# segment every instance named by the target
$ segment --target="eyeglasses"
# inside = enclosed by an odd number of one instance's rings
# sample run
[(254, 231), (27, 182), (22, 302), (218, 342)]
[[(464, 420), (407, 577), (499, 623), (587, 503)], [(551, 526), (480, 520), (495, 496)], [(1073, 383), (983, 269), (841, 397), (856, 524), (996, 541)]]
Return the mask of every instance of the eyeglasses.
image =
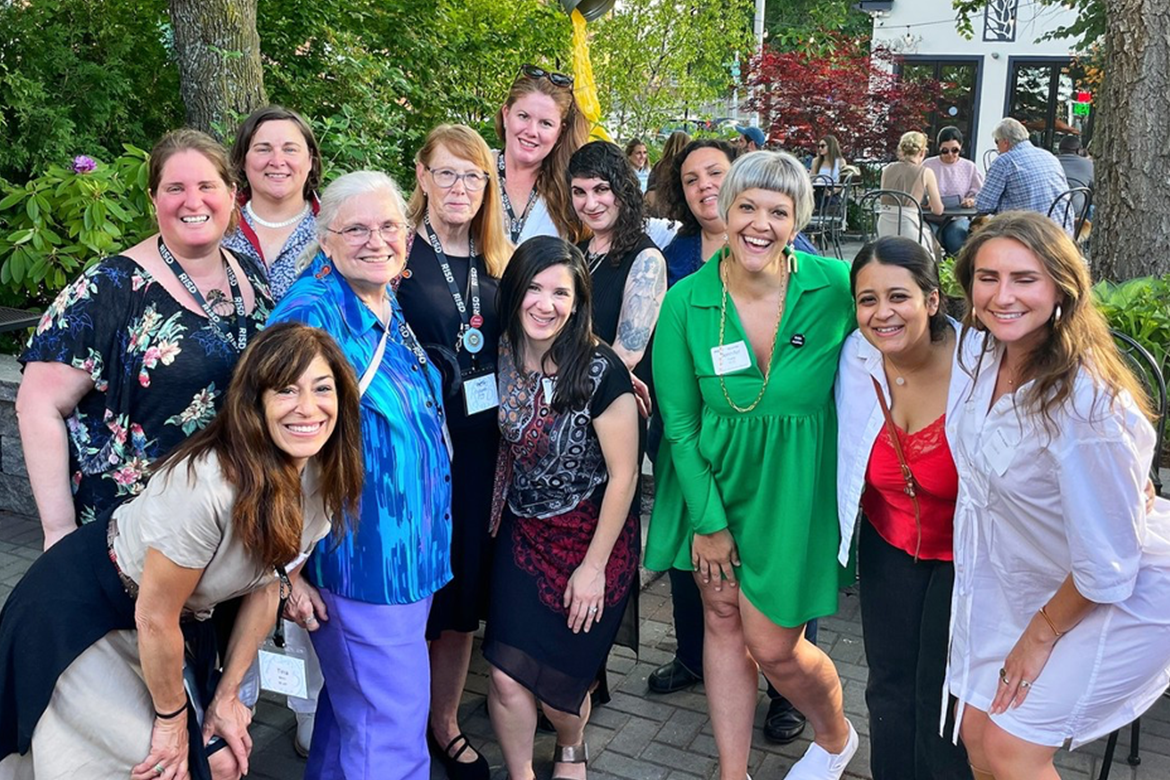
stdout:
[(478, 171), (471, 171), (461, 174), (449, 169), (435, 169), (425, 166), (436, 185), (443, 189), (450, 189), (459, 181), (463, 181), (465, 189), (470, 192), (476, 192), (484, 189), (489, 179), (488, 174)]
[(558, 72), (548, 71), (531, 64), (526, 64), (522, 66), (521, 71), (525, 76), (535, 79), (546, 78), (555, 86), (564, 88), (571, 87), (574, 81), (572, 76)]
[(408, 227), (405, 223), (395, 222), (387, 222), (376, 228), (372, 228), (362, 225), (354, 225), (338, 231), (327, 228), (328, 232), (339, 235), (351, 246), (361, 246), (367, 243), (375, 232), (381, 236), (382, 240), (388, 243), (394, 239)]
[(940, 148), (939, 153), (941, 156), (945, 156), (956, 155), (960, 153), (961, 149), (962, 148), (957, 147), (953, 148)]
[(827, 149), (827, 144), (822, 142), (818, 144), (818, 148), (825, 149)]

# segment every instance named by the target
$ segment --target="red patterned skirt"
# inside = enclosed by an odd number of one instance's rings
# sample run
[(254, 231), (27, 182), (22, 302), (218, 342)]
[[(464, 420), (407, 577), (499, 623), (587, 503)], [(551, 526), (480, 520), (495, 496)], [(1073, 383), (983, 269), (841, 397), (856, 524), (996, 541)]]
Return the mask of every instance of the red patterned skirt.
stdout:
[(569, 578), (583, 560), (597, 526), (603, 485), (569, 512), (543, 519), (517, 517), (505, 508), (498, 536), (492, 568), (491, 600), (483, 650), (488, 661), (533, 692), (542, 703), (575, 715), (603, 666), (623, 620), (638, 572), (641, 541), (638, 515), (631, 511), (615, 544), (606, 567), (605, 609), (602, 618), (589, 632), (572, 633), (568, 626), (568, 612), (562, 601)]

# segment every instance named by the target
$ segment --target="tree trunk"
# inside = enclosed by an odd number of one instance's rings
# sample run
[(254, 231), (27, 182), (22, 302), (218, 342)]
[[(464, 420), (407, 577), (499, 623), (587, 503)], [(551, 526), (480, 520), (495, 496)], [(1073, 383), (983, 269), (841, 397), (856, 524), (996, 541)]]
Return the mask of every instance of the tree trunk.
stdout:
[(168, 0), (174, 35), (175, 51), (179, 66), (181, 93), (189, 125), (222, 139), (230, 139), (239, 121), (252, 111), (267, 103), (260, 57), (260, 44), (256, 23), (258, 0)]
[(1096, 217), (1092, 239), (1095, 276), (1117, 280), (1170, 272), (1170, 145), (1166, 141), (1166, 117), (1170, 115), (1170, 4), (1165, 0), (1108, 0), (1105, 79), (1097, 134), (1093, 144), (1096, 163)]

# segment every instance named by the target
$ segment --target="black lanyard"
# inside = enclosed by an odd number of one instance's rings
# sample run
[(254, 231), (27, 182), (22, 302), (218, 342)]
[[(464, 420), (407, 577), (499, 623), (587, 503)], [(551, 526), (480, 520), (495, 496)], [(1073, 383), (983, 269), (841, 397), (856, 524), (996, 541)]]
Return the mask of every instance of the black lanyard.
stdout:
[(506, 187), (504, 151), (501, 151), (498, 156), (498, 172), (502, 199), (509, 221), (509, 227), (512, 244), (517, 243), (522, 232), (531, 209), (537, 197), (537, 193), (535, 185), (531, 190), (523, 213), (518, 219), (515, 214)]
[(467, 297), (471, 303), (472, 315), (468, 316), (464, 295), (459, 290), (449, 263), (442, 248), (441, 243), (430, 222), (429, 215), (424, 215), (424, 225), (432, 247), (461, 319), (461, 325), (455, 339), (456, 352), (462, 348), (464, 333), (470, 328), (480, 328), (483, 323), (478, 273), (475, 263), (475, 254), (474, 239), (469, 237), (469, 258), (468, 291)]
[(200, 306), (213, 326), (213, 330), (225, 341), (238, 351), (242, 352), (245, 348), (248, 340), (244, 300), (235, 274), (221, 249), (226, 274), (235, 310), (235, 322), (238, 328), (238, 335), (234, 340), (231, 334), (231, 327), (207, 302), (191, 278), (178, 262), (160, 235), (158, 239), (158, 247), (161, 258)]

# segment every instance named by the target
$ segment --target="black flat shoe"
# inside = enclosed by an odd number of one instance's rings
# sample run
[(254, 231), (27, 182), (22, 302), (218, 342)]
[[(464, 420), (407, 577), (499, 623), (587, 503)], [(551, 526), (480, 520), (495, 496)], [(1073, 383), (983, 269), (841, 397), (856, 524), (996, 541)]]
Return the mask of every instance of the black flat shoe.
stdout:
[(701, 674), (696, 674), (691, 671), (676, 658), (669, 662), (659, 667), (652, 672), (648, 678), (648, 688), (651, 692), (661, 694), (672, 693), (686, 688), (702, 680)]
[(441, 748), (428, 725), (427, 732), (427, 743), (432, 754), (443, 767), (449, 780), (489, 780), (490, 776), (489, 766), (483, 755), (477, 751), (477, 757), (475, 761), (465, 763), (457, 760), (463, 753), (472, 748), (471, 744), (466, 735), (461, 733), (451, 740), (445, 748)]
[(765, 718), (763, 731), (766, 740), (773, 744), (784, 745), (792, 742), (798, 738), (804, 730), (806, 723), (806, 717), (784, 698), (778, 698), (771, 701)]

